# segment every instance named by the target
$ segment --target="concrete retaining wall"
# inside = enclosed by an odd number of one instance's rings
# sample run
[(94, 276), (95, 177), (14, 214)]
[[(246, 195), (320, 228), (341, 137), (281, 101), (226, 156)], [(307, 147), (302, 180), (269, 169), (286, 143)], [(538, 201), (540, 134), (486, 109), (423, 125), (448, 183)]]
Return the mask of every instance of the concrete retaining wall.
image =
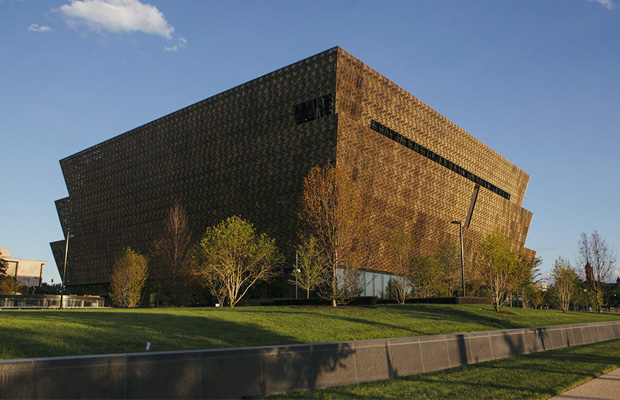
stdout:
[(389, 339), (333, 343), (209, 350), (44, 358), (0, 361), (0, 398), (101, 398), (120, 399), (159, 398), (240, 398), (364, 382), (428, 372), (511, 356), (620, 338), (620, 321), (586, 324)]

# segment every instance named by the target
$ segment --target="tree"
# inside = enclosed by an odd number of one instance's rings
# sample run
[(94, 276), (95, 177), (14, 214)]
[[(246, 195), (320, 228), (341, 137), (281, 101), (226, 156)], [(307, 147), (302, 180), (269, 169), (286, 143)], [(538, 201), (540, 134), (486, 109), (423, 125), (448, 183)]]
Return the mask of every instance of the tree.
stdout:
[(57, 295), (61, 294), (62, 290), (62, 285), (61, 283), (53, 284), (49, 284), (44, 282), (40, 286), (35, 288), (34, 293), (35, 294), (48, 294)]
[(323, 297), (331, 300), (333, 308), (339, 303), (344, 303), (361, 294), (360, 279), (360, 269), (367, 264), (369, 252), (367, 233), (368, 229), (368, 222), (363, 210), (364, 205), (358, 186), (344, 169), (329, 164), (324, 167), (314, 166), (304, 181), (303, 195), (301, 201), (301, 210), (299, 215), (303, 228), (300, 235), (303, 239), (313, 235), (316, 239), (317, 246), (326, 258), (326, 272), (324, 284), (320, 286), (320, 293)]
[(6, 275), (6, 271), (8, 268), (8, 263), (3, 257), (2, 259), (2, 254), (0, 251), (0, 277)]
[(135, 307), (140, 303), (148, 272), (148, 262), (146, 257), (134, 251), (127, 247), (123, 251), (115, 263), (111, 279), (111, 283), (110, 298), (117, 306), (130, 308)]
[(569, 309), (571, 300), (575, 294), (579, 279), (577, 274), (573, 267), (571, 266), (569, 261), (561, 257), (558, 257), (551, 272), (551, 277), (553, 280), (554, 292), (558, 298), (560, 307), (565, 314)]
[(413, 236), (406, 228), (400, 228), (394, 233), (388, 247), (388, 258), (395, 276), (391, 278), (388, 284), (388, 295), (399, 303), (404, 304), (412, 289), (411, 280), (411, 268), (414, 255), (414, 241)]
[(489, 298), (494, 306), (495, 312), (500, 310), (507, 295), (514, 283), (520, 276), (518, 269), (516, 254), (512, 251), (510, 241), (508, 237), (498, 231), (492, 231), (481, 240), (475, 263), (475, 274), (481, 281), (485, 287)]
[(295, 267), (292, 275), (294, 279), (289, 281), (290, 284), (296, 285), (306, 290), (308, 299), (310, 295), (310, 291), (318, 287), (324, 282), (326, 270), (325, 269), (327, 259), (318, 246), (315, 236), (310, 236), (302, 244), (298, 246), (297, 254), (298, 258), (298, 263)]
[(524, 304), (528, 302), (532, 304), (532, 305), (536, 310), (544, 301), (544, 292), (539, 283), (533, 282), (525, 286), (524, 291)]
[(536, 309), (544, 301), (544, 295), (541, 283), (539, 282), (540, 272), (539, 266), (542, 264), (542, 259), (538, 257), (529, 258), (521, 254), (517, 257), (522, 269), (522, 273), (525, 279), (521, 284), (521, 291), (523, 308), (526, 308), (529, 301)]
[(616, 253), (599, 234), (595, 229), (590, 236), (582, 232), (579, 244), (579, 260), (584, 266), (593, 268), (591, 276), (586, 272), (586, 284), (591, 291), (591, 294), (595, 308), (599, 313), (601, 311), (602, 301), (601, 302), (604, 285), (611, 277), (613, 266), (616, 261)]
[(442, 284), (441, 279), (441, 272), (437, 265), (435, 257), (431, 254), (426, 256), (417, 256), (413, 258), (411, 265), (410, 276), (411, 283), (417, 296), (422, 298), (426, 298), (438, 295), (440, 293)]
[(20, 294), (27, 288), (20, 284), (16, 278), (12, 276), (5, 275), (0, 277), (0, 294), (5, 295), (9, 295)]
[(210, 287), (212, 291), (228, 298), (230, 308), (234, 307), (257, 281), (268, 281), (278, 274), (277, 267), (282, 263), (283, 259), (275, 244), (275, 240), (264, 233), (259, 236), (256, 235), (253, 225), (237, 216), (233, 216), (213, 227), (208, 228), (198, 245), (199, 268), (204, 279), (204, 285)]
[(4, 295), (8, 295), (19, 294), (24, 288), (15, 278), (15, 277), (7, 275), (8, 263), (5, 259), (2, 258), (0, 252), (0, 294)]
[(529, 257), (519, 252), (516, 256), (516, 267), (515, 276), (511, 290), (518, 295), (521, 294), (524, 309), (525, 307), (525, 297), (526, 299), (525, 289), (535, 284), (537, 279), (540, 274), (539, 267), (542, 262), (542, 259), (538, 257)]
[(436, 264), (441, 272), (441, 289), (444, 294), (449, 297), (452, 296), (459, 286), (461, 282), (461, 271), (460, 248), (454, 241), (445, 240), (440, 243), (434, 255)]
[(192, 235), (185, 210), (179, 202), (175, 201), (169, 211), (162, 237), (154, 243), (151, 258), (151, 271), (150, 276), (161, 299), (175, 305), (187, 304), (190, 296), (190, 286), (193, 276), (194, 247), (191, 242)]

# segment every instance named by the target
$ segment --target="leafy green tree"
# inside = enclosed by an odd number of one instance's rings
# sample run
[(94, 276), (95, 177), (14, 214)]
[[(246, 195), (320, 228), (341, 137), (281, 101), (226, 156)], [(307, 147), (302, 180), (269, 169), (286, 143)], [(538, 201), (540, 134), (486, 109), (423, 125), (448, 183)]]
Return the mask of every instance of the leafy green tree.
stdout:
[(574, 307), (578, 307), (583, 310), (586, 310), (589, 304), (592, 304), (587, 288), (581, 280), (579, 280), (576, 290), (575, 290), (573, 302)]
[(518, 280), (522, 277), (521, 272), (518, 267), (517, 257), (516, 253), (512, 251), (510, 239), (505, 235), (498, 231), (492, 231), (482, 239), (476, 256), (475, 269), (475, 273), (486, 288), (487, 294), (494, 307), (495, 311), (499, 311), (503, 305), (507, 295)]
[(611, 307), (618, 307), (618, 306), (620, 302), (620, 278), (619, 276), (616, 280), (615, 284), (610, 285), (608, 286), (608, 290), (606, 292), (606, 300), (607, 304)]
[[(529, 257), (522, 254), (516, 254), (516, 267), (517, 269), (515, 279), (512, 285), (512, 291), (517, 294), (521, 294), (524, 309), (527, 299), (527, 295), (528, 289), (537, 284), (537, 280), (540, 275), (539, 267), (542, 262), (542, 259), (538, 257)], [(531, 290), (529, 290), (530, 294)]]
[(19, 281), (12, 276), (5, 275), (0, 277), (0, 294), (5, 295), (9, 295), (20, 294), (27, 288), (20, 284)]
[(297, 254), (298, 258), (298, 263), (295, 267), (292, 274), (294, 279), (288, 281), (290, 284), (297, 285), (306, 290), (307, 298), (310, 296), (310, 291), (318, 287), (325, 282), (327, 270), (326, 271), (327, 262), (327, 258), (318, 246), (315, 236), (309, 236), (302, 244), (298, 246)]
[(305, 179), (299, 216), (303, 228), (300, 234), (302, 239), (311, 236), (316, 238), (317, 246), (326, 258), (326, 278), (324, 283), (318, 290), (322, 297), (330, 299), (334, 308), (339, 303), (345, 303), (358, 296), (362, 290), (360, 282), (361, 270), (368, 262), (369, 253), (368, 238), (368, 220), (358, 185), (343, 168), (333, 166), (329, 164), (324, 167), (314, 166)]
[(142, 297), (142, 292), (145, 285), (148, 273), (148, 262), (146, 257), (134, 251), (127, 247), (123, 251), (115, 263), (110, 285), (111, 286), (110, 295), (111, 300), (119, 307), (126, 307), (130, 308), (138, 306)]
[(532, 282), (525, 286), (523, 291), (524, 297), (524, 303), (531, 303), (534, 308), (536, 309), (543, 304), (544, 300), (544, 292), (539, 283)]
[(413, 258), (410, 270), (410, 280), (417, 297), (426, 298), (436, 296), (441, 292), (441, 272), (437, 265), (435, 257), (431, 255), (425, 256), (417, 256)]
[(551, 277), (553, 281), (554, 292), (558, 299), (559, 306), (565, 314), (569, 309), (571, 300), (575, 295), (579, 280), (578, 275), (574, 268), (571, 266), (569, 261), (561, 257), (558, 257), (551, 272)]
[[(46, 294), (57, 295), (61, 294), (62, 290), (62, 285), (61, 283), (53, 284), (49, 284), (44, 282), (41, 286), (35, 288), (34, 293), (35, 294)], [(65, 294), (67, 293), (65, 290)]]
[(0, 277), (6, 275), (6, 271), (8, 268), (8, 263), (5, 259), (1, 257), (2, 255), (1, 251), (0, 253)]
[(215, 293), (224, 293), (228, 299), (230, 307), (234, 307), (257, 281), (268, 281), (279, 273), (277, 268), (284, 260), (275, 244), (275, 240), (264, 233), (258, 236), (253, 225), (237, 216), (233, 216), (213, 227), (208, 228), (198, 245), (197, 251), (200, 272), (204, 278), (204, 286), (214, 287)]
[(9, 295), (18, 294), (22, 292), (25, 287), (20, 284), (15, 278), (15, 277), (7, 275), (8, 263), (5, 259), (2, 258), (0, 252), (0, 294), (5, 295)]

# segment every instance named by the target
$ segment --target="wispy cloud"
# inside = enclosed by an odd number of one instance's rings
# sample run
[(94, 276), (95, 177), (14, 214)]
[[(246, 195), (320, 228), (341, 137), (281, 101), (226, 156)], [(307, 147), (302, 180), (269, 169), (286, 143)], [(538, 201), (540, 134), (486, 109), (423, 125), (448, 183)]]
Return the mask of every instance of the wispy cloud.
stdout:
[(180, 48), (181, 49), (185, 49), (187, 46), (187, 40), (181, 37), (177, 37), (177, 43), (173, 45), (168, 47), (164, 47), (165, 52), (166, 51), (173, 52), (178, 52)]
[(64, 16), (68, 25), (76, 29), (85, 28), (94, 32), (130, 33), (139, 32), (161, 36), (169, 40), (172, 44), (164, 49), (168, 51), (176, 51), (187, 47), (187, 41), (183, 38), (176, 35), (173, 26), (169, 24), (161, 11), (155, 6), (143, 3), (138, 0), (73, 0), (68, 4), (63, 5), (55, 10)]
[(587, 0), (590, 2), (595, 2), (600, 4), (610, 10), (615, 8), (615, 5), (613, 1), (611, 0)]
[(45, 33), (48, 32), (52, 32), (53, 30), (51, 27), (47, 26), (41, 26), (37, 24), (31, 24), (27, 29), (28, 31)]

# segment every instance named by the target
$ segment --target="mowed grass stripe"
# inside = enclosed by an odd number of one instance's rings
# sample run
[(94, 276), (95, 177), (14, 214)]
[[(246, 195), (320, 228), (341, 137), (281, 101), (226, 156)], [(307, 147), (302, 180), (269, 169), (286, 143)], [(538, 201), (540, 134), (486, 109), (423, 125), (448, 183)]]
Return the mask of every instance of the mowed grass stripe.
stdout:
[(567, 313), (552, 311), (506, 308), (511, 315), (495, 313), (491, 306), (473, 305), (384, 305), (374, 308), (245, 307), (231, 309), (201, 308), (69, 310), (0, 310), (0, 359), (136, 352), (145, 351), (146, 343), (151, 342), (150, 351), (161, 351), (329, 342), (427, 335), (592, 322), (620, 319), (619, 314)]

